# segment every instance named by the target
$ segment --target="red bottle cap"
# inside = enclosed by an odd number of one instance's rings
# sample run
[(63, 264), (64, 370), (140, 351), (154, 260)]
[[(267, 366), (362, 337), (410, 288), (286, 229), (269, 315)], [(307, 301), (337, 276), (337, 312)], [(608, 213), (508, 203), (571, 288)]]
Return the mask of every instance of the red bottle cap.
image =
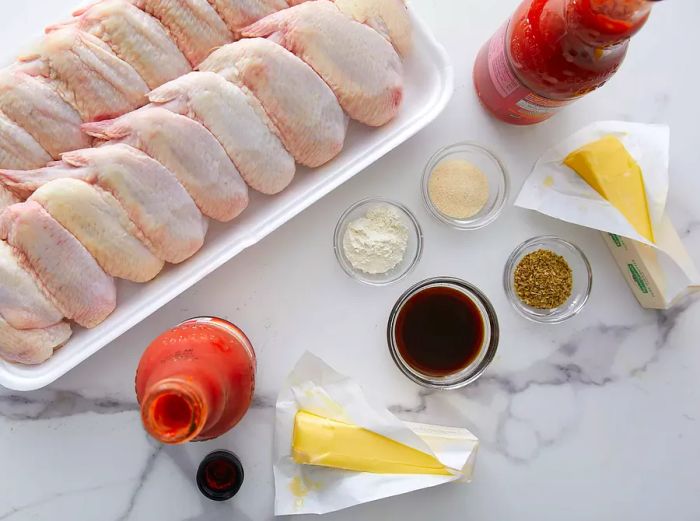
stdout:
[(229, 499), (236, 495), (240, 488), (244, 479), (244, 471), (241, 463), (237, 456), (230, 451), (222, 450), (217, 450), (207, 455), (199, 465), (196, 477), (196, 481), (199, 489), (204, 496), (215, 501), (224, 501)]

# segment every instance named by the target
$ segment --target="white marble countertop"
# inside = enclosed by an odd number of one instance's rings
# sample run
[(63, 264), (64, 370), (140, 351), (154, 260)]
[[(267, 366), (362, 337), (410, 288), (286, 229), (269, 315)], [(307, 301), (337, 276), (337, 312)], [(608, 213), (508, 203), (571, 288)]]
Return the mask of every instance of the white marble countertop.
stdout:
[[(502, 155), (517, 191), (537, 156), (555, 140), (597, 119), (619, 119), (670, 123), (672, 132), (670, 212), (695, 259), (700, 260), (700, 194), (697, 87), (700, 79), (692, 50), (700, 49), (700, 4), (694, 0), (662, 2), (632, 46), (622, 70), (610, 83), (546, 124), (533, 128), (510, 128), (490, 119), (478, 106), (471, 83), (471, 67), (478, 48), (513, 10), (517, 0), (413, 0), (413, 4), (448, 50), (456, 70), (456, 92), (447, 110), (427, 129), (268, 237), (230, 262), (45, 390), (28, 393), (0, 392), (0, 520), (173, 520), (266, 520), (272, 518), (271, 446), (274, 398), (284, 378), (303, 351), (311, 350), (382, 398), (400, 418), (471, 428), (483, 441), (473, 483), (449, 485), (370, 504), (327, 516), (329, 520), (379, 519), (425, 520), (577, 520), (696, 521), (700, 518), (700, 350), (697, 343), (700, 299), (687, 300), (669, 312), (643, 311), (631, 295), (598, 234), (509, 206), (499, 220), (484, 230), (468, 233), (453, 231), (430, 218), (421, 201), (418, 182), (424, 162), (440, 146), (466, 139), (481, 142)], [(259, 359), (258, 389), (254, 406), (238, 428), (216, 441), (179, 447), (162, 447), (149, 440), (141, 428), (133, 391), (133, 375), (141, 351), (153, 337), (184, 318), (206, 314), (223, 316), (241, 326), (253, 340)], [(389, 309), (399, 294), (416, 281), (435, 275), (461, 276), (481, 287), (492, 300), (500, 316), (502, 337), (496, 361), (477, 383), (459, 392), (425, 392), (407, 380), (392, 364), (384, 338)], [(386, 288), (365, 287), (347, 278), (336, 264), (331, 247), (332, 230), (342, 209), (368, 195), (387, 195), (412, 207), (424, 227), (426, 246), (421, 264), (407, 280)], [(511, 310), (501, 286), (501, 269), (509, 253), (522, 239), (550, 232), (574, 241), (586, 252), (594, 268), (594, 290), (589, 304), (578, 317), (560, 326), (533, 325)], [(199, 459), (214, 448), (230, 448), (242, 458), (247, 475), (242, 490), (234, 500), (220, 505), (203, 499), (192, 482)], [(3, 30), (19, 36), (66, 13), (70, 1), (2, 4)]]

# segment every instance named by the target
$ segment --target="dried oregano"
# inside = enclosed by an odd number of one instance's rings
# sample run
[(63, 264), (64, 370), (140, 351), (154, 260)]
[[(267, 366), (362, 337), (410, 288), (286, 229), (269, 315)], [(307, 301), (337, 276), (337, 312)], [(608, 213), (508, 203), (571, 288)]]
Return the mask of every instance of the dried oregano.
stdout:
[(565, 303), (571, 297), (573, 281), (571, 268), (563, 257), (549, 250), (541, 249), (530, 253), (523, 257), (516, 267), (514, 274), (514, 285), (517, 296), (525, 304), (538, 309), (553, 309)]

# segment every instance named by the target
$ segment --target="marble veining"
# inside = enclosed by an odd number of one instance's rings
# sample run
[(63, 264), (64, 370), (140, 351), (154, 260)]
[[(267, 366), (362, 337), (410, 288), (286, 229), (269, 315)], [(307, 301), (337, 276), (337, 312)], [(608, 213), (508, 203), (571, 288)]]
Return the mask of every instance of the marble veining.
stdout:
[(75, 391), (43, 390), (31, 393), (13, 394), (0, 395), (0, 417), (16, 421), (49, 420), (83, 414), (90, 412), (97, 414), (115, 414), (125, 412), (138, 411), (137, 401), (124, 401), (110, 397), (88, 398)]
[(134, 509), (136, 502), (145, 482), (150, 476), (156, 461), (164, 449), (164, 446), (156, 443), (152, 443), (153, 447), (144, 464), (141, 472), (134, 484), (132, 493), (124, 512), (117, 518), (117, 521), (125, 521), (129, 519)]
[[(650, 317), (638, 323), (626, 325), (613, 325), (599, 324), (590, 326), (576, 332), (570, 338), (559, 344), (551, 354), (525, 369), (510, 373), (506, 372), (489, 371), (472, 385), (458, 393), (461, 399), (467, 403), (474, 401), (485, 404), (504, 401), (492, 432), (486, 435), (481, 431), (481, 441), (491, 449), (516, 462), (524, 463), (535, 457), (545, 448), (554, 444), (573, 429), (576, 419), (568, 409), (552, 410), (552, 415), (559, 416), (561, 423), (555, 437), (542, 432), (537, 424), (539, 420), (549, 421), (553, 418), (524, 417), (518, 413), (518, 398), (536, 388), (549, 390), (566, 386), (571, 405), (575, 407), (576, 393), (583, 391), (587, 386), (601, 388), (640, 376), (659, 360), (665, 350), (670, 348), (669, 340), (679, 319), (685, 314), (698, 309), (700, 298), (690, 296), (671, 310), (649, 313)], [(622, 370), (615, 369), (612, 364), (617, 352), (615, 347), (634, 332), (648, 332), (653, 341), (653, 349), (640, 353)], [(392, 405), (389, 410), (400, 415), (419, 415), (429, 411), (431, 398), (443, 399), (443, 394), (438, 391), (420, 390), (415, 405)], [(531, 430), (537, 444), (525, 453), (520, 452), (518, 445), (509, 442), (509, 431), (515, 428)], [(592, 345), (606, 346), (606, 356), (591, 357), (589, 349)]]
[[(517, 1), (491, 3), (474, 0), (412, 0), (411, 4), (446, 47), (456, 70), (456, 92), (446, 112), (429, 128), (220, 269), (46, 389), (24, 394), (0, 389), (0, 521), (175, 521), (272, 520), (272, 449), (276, 393), (299, 356), (308, 349), (357, 381), (401, 419), (468, 427), (483, 441), (473, 483), (450, 485), (370, 504), (324, 517), (333, 521), (400, 519), (567, 521), (659, 521), (697, 521), (700, 517), (697, 443), (700, 438), (700, 351), (697, 344), (700, 296), (689, 297), (667, 312), (643, 311), (632, 297), (598, 234), (509, 206), (499, 220), (484, 230), (463, 235), (432, 221), (421, 200), (419, 182), (422, 166), (437, 148), (467, 138), (491, 147), (506, 162), (515, 192), (538, 156), (556, 140), (595, 120), (616, 118), (669, 123), (672, 129), (670, 213), (692, 256), (700, 262), (700, 177), (695, 175), (700, 158), (692, 104), (698, 72), (669, 50), (670, 41), (683, 32), (687, 48), (700, 48), (700, 34), (691, 24), (700, 17), (700, 2), (662, 2), (656, 7), (648, 26), (633, 40), (626, 63), (610, 83), (547, 123), (532, 129), (508, 128), (488, 118), (479, 107), (471, 87), (470, 66), (478, 48), (510, 13)], [(258, 383), (252, 408), (239, 427), (217, 440), (178, 447), (157, 445), (144, 434), (132, 385), (140, 351), (157, 334), (192, 315), (220, 315), (242, 326), (254, 343), (258, 359)], [(479, 286), (494, 303), (501, 325), (501, 343), (494, 363), (477, 382), (458, 392), (423, 390), (404, 378), (392, 363), (385, 345), (386, 318), (395, 300), (410, 284), (437, 274), (462, 277)], [(355, 201), (371, 195), (390, 196), (412, 208), (423, 226), (426, 248), (420, 264), (407, 279), (387, 288), (366, 288), (347, 278), (336, 264), (330, 245), (334, 225), (341, 211)], [(570, 239), (584, 250), (594, 269), (592, 300), (578, 317), (557, 327), (531, 324), (514, 313), (505, 299), (500, 281), (502, 265), (513, 247), (530, 236), (552, 233)], [(203, 499), (194, 486), (194, 474), (201, 457), (218, 447), (235, 451), (245, 464), (246, 481), (234, 501), (219, 504)], [(21, 9), (13, 4), (2, 7), (9, 39), (38, 24), (38, 18), (56, 21), (55, 2), (38, 1)]]

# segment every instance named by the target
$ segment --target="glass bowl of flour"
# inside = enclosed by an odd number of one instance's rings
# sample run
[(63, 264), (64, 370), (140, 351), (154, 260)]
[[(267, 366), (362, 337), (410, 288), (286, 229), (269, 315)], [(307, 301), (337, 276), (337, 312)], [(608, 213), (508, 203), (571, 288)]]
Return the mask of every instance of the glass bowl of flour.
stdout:
[(342, 214), (336, 226), (334, 234), (334, 251), (341, 268), (351, 277), (363, 283), (378, 286), (390, 284), (403, 278), (416, 266), (422, 254), (423, 242), (422, 231), (418, 222), (412, 212), (402, 204), (383, 198), (368, 198), (355, 203)]

